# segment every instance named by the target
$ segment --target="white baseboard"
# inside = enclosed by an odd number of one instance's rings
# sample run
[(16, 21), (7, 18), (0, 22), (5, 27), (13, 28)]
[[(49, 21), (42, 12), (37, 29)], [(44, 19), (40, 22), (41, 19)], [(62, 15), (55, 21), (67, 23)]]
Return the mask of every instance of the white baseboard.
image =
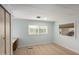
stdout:
[(79, 54), (79, 51), (73, 49), (68, 47), (63, 46), (63, 45), (56, 42), (53, 42), (61, 46), (74, 52)]

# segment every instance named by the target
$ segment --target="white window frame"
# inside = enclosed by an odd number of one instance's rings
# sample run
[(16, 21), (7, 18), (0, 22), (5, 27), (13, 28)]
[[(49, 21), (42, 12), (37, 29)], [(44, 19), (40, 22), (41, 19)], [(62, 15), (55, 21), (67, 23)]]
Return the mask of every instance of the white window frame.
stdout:
[[(36, 25), (29, 25), (28, 29), (29, 33), (28, 31), (29, 35), (38, 35), (36, 34), (40, 33), (35, 31), (39, 29), (40, 28)], [(30, 31), (33, 29), (33, 32)]]
[[(39, 33), (42, 34), (48, 34), (48, 26), (39, 26)], [(40, 32), (40, 29), (44, 30), (42, 31), (44, 32)]]
[[(29, 25), (28, 28), (28, 34), (31, 35), (37, 35), (44, 34), (48, 34), (48, 26), (44, 26), (34, 25)], [(44, 32), (40, 32), (40, 28), (41, 30)]]

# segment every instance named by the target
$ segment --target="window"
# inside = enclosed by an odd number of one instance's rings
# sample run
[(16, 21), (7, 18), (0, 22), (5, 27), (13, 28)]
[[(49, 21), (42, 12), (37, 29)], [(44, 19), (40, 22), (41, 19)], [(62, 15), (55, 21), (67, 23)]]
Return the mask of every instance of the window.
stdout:
[(33, 25), (29, 25), (28, 29), (29, 27), (28, 32), (29, 30), (29, 35), (35, 35), (44, 34), (48, 34), (48, 27), (47, 26), (43, 26)]
[(59, 33), (66, 36), (74, 36), (74, 23), (67, 23), (69, 24), (65, 24), (59, 25)]
[(38, 31), (39, 27), (35, 25), (29, 25), (29, 35), (37, 35), (38, 33)]
[(47, 34), (48, 32), (48, 27), (46, 26), (39, 26), (39, 33), (42, 34)]

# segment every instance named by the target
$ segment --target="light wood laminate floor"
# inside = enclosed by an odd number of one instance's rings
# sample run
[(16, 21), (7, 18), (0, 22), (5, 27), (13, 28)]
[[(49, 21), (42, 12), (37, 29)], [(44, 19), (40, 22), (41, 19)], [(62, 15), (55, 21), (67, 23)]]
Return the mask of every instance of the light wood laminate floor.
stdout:
[(45, 44), (32, 46), (21, 48), (17, 48), (15, 52), (14, 50), (14, 55), (78, 55), (78, 54), (69, 50), (58, 45), (54, 43), (52, 44)]

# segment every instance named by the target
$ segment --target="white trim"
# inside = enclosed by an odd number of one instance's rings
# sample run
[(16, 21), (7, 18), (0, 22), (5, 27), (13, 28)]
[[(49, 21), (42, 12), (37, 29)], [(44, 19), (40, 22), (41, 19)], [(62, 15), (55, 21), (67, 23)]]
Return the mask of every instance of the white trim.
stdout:
[(79, 54), (79, 51), (77, 50), (75, 50), (71, 48), (66, 47), (61, 44), (54, 42), (55, 43), (61, 46), (74, 52)]

